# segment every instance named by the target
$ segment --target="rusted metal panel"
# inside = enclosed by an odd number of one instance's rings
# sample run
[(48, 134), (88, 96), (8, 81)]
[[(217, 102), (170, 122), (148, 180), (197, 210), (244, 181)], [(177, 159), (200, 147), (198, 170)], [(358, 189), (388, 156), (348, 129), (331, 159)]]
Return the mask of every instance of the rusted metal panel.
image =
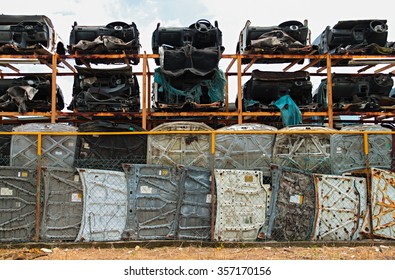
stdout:
[(0, 168), (0, 242), (23, 242), (32, 241), (35, 235), (36, 215), (36, 171), (30, 169), (15, 167), (3, 167)]
[[(215, 144), (216, 142), (214, 163), (216, 169), (237, 169), (241, 170), (252, 169), (258, 169), (264, 172), (264, 176), (270, 176), (270, 165), (272, 156), (272, 152), (275, 134), (217, 134)], [(219, 129), (216, 131), (277, 131), (276, 127), (273, 127), (261, 124), (238, 124)]]
[(195, 167), (188, 167), (180, 169), (171, 166), (132, 164), (123, 164), (128, 183), (129, 195), (129, 208), (126, 228), (123, 237), (129, 239), (209, 239), (211, 231), (211, 183), (210, 178), (211, 172), (207, 169)]
[[(366, 168), (366, 158), (364, 150), (363, 134), (335, 134), (331, 136), (331, 166), (333, 174), (341, 174), (345, 172)], [(368, 145), (369, 151), (368, 155), (369, 159), (369, 167), (377, 167), (386, 169), (390, 169), (391, 165), (392, 139), (391, 135), (387, 134), (372, 134), (368, 136)], [(377, 125), (349, 125), (351, 126), (346, 126), (341, 129), (343, 131), (391, 131), (390, 129)]]
[(217, 203), (216, 220), (214, 234), (214, 239), (218, 241), (249, 241), (256, 240), (260, 229), (265, 223), (271, 196), (271, 188), (269, 184), (264, 184), (263, 171), (245, 170), (215, 169), (214, 173), (216, 182), (217, 194)]
[(208, 134), (193, 134), (193, 131), (212, 131), (212, 128), (203, 123), (189, 122), (172, 122), (161, 124), (150, 131), (191, 131), (191, 134), (152, 134), (148, 135), (147, 148), (147, 163), (152, 164), (178, 166), (193, 166), (209, 168), (211, 165), (211, 136)]
[(174, 227), (178, 197), (178, 180), (176, 171), (173, 167), (167, 166), (141, 165), (123, 164), (127, 180), (129, 193), (129, 197), (127, 222), (123, 236), (124, 239), (165, 239), (174, 234)]
[[(295, 126), (293, 127), (288, 127), (278, 130), (273, 150), (273, 163), (283, 166), (290, 167), (307, 171), (327, 174), (330, 173), (330, 133), (336, 132), (336, 130), (325, 127), (317, 126)], [(282, 131), (303, 131), (303, 134), (281, 134)], [(314, 134), (309, 132), (318, 131), (316, 130), (329, 132), (327, 134)]]
[(380, 237), (384, 238), (395, 239), (395, 209), (394, 205), (395, 197), (395, 173), (390, 171), (385, 170), (376, 168), (371, 168), (372, 184), (371, 194), (372, 224), (372, 232), (374, 236)]
[(212, 221), (211, 212), (211, 185), (212, 175), (210, 169), (195, 167), (186, 167), (183, 171), (183, 175), (180, 182), (180, 197), (179, 214), (177, 222), (178, 230), (176, 238), (184, 239), (207, 240), (211, 238), (211, 219)]
[(40, 239), (45, 240), (70, 241), (75, 240), (80, 229), (83, 212), (83, 190), (81, 181), (77, 170), (69, 169), (42, 168), (42, 177), (44, 193), (43, 211), (41, 224)]
[(315, 240), (352, 240), (364, 238), (361, 234), (362, 225), (367, 211), (367, 186), (365, 178), (357, 177), (341, 176), (314, 174), (314, 178), (316, 187), (317, 211), (317, 217), (314, 235)]
[(127, 202), (128, 198), (126, 178), (124, 172), (110, 171), (106, 170), (84, 169), (77, 169), (79, 173), (83, 186), (83, 212), (80, 230), (76, 239), (78, 241), (115, 241), (120, 240), (126, 224), (127, 214)]
[(316, 195), (313, 174), (302, 171), (282, 166), (272, 165), (272, 195), (268, 223), (262, 229), (259, 235), (260, 239), (271, 239), (281, 241), (292, 241), (311, 240), (313, 237), (316, 212)]
[[(72, 168), (74, 164), (74, 160), (77, 136), (69, 136), (43, 135), (41, 148), (42, 150), (41, 165), (47, 167)], [(10, 162), (11, 166), (22, 166), (28, 168), (33, 168), (37, 167), (38, 138), (37, 135), (13, 135), (11, 141), (11, 149)], [(56, 123), (30, 123), (15, 127), (12, 131), (21, 132), (44, 132), (48, 133), (55, 132), (76, 132), (77, 128), (72, 126)]]

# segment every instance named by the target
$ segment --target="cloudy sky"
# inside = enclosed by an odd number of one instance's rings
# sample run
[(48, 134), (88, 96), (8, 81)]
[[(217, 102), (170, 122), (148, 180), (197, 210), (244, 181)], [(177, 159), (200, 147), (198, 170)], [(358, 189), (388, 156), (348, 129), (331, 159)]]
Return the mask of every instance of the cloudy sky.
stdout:
[[(276, 1), (254, 0), (230, 1), (224, 0), (66, 0), (60, 1), (38, 0), (31, 1), (21, 0), (2, 1), (1, 14), (29, 14), (46, 15), (52, 20), (56, 30), (64, 42), (68, 44), (72, 24), (75, 20), (80, 25), (104, 25), (114, 21), (135, 22), (140, 32), (140, 39), (142, 46), (142, 50), (151, 53), (151, 36), (158, 22), (163, 26), (188, 26), (199, 19), (207, 19), (214, 23), (216, 19), (223, 34), (223, 43), (226, 54), (234, 54), (239, 33), (248, 19), (253, 25), (260, 26), (277, 25), (284, 21), (291, 20), (308, 20), (313, 40), (328, 26), (336, 24), (339, 20), (362, 19), (387, 19), (389, 28), (388, 41), (395, 41), (395, 19), (392, 0), (370, 1), (355, 0), (349, 1), (334, 0), (328, 1), (318, 1), (306, 0), (302, 1), (288, 0)], [(66, 97), (66, 102), (69, 103), (71, 98), (71, 78), (64, 78), (58, 77), (58, 82)], [(224, 59), (221, 63), (221, 69), (225, 70), (230, 61)], [(230, 91), (230, 102), (236, 93), (233, 86)], [(152, 61), (151, 69), (155, 67)], [(134, 69), (139, 69), (141, 65)], [(232, 85), (236, 81), (231, 81)], [(299, 69), (290, 69), (294, 71)]]

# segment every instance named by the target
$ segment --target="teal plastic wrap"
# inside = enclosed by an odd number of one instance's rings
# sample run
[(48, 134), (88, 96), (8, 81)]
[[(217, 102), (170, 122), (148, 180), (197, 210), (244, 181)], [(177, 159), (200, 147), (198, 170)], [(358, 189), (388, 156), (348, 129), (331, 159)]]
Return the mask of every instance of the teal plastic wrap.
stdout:
[(201, 103), (200, 101), (203, 94), (202, 88), (207, 88), (208, 92), (207, 93), (209, 97), (211, 102), (223, 101), (225, 97), (225, 90), (226, 80), (223, 72), (219, 69), (215, 70), (211, 79), (205, 79), (197, 80), (196, 84), (190, 88), (186, 90), (181, 90), (176, 88), (171, 85), (171, 81), (172, 77), (170, 77), (162, 73), (161, 69), (159, 67), (155, 69), (154, 78), (154, 82), (158, 83), (159, 87), (157, 92), (161, 94), (166, 93), (163, 97), (162, 101), (168, 104), (179, 103), (179, 100), (190, 100), (197, 103)]
[(289, 126), (293, 125), (302, 124), (302, 115), (297, 105), (288, 94), (287, 94), (278, 99), (274, 104), (274, 105), (280, 109), (281, 113), (282, 121), (284, 126)]

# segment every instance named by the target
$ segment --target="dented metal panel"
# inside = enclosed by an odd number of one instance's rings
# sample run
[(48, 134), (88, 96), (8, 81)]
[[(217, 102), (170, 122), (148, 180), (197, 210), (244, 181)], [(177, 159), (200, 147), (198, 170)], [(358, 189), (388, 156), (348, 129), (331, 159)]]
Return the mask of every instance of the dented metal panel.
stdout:
[(83, 215), (80, 230), (76, 239), (78, 241), (113, 241), (120, 240), (126, 224), (127, 214), (127, 204), (128, 196), (126, 179), (124, 172), (110, 171), (106, 170), (84, 169), (78, 169), (83, 186)]
[[(252, 169), (257, 169), (262, 170), (265, 176), (270, 176), (270, 165), (272, 156), (272, 152), (275, 136), (275, 134), (216, 134), (215, 160), (214, 158), (215, 169), (237, 169), (241, 170)], [(219, 129), (216, 131), (277, 131), (276, 127), (273, 127), (261, 124), (238, 124)]]
[(269, 184), (263, 184), (263, 172), (260, 171), (246, 170), (215, 169), (215, 176), (217, 191), (217, 205), (216, 220), (214, 234), (214, 239), (218, 241), (249, 241), (256, 240), (260, 229), (265, 223), (271, 197), (271, 188)]
[(212, 131), (212, 128), (203, 123), (191, 122), (170, 122), (159, 125), (150, 131), (191, 131), (191, 134), (152, 134), (148, 135), (147, 152), (147, 163), (152, 164), (178, 166), (193, 166), (210, 168), (211, 152), (211, 135), (207, 134), (193, 134), (193, 131)]
[(209, 239), (211, 230), (211, 209), (210, 172), (206, 169), (194, 167), (190, 167), (179, 169), (170, 166), (131, 164), (123, 164), (127, 178), (129, 191), (129, 207), (127, 223), (123, 238), (130, 239)]
[(354, 240), (362, 238), (361, 232), (363, 221), (366, 215), (367, 207), (367, 188), (366, 179), (359, 177), (339, 176), (315, 174), (314, 178), (316, 186), (317, 212), (317, 217), (314, 235), (314, 240)]
[(41, 225), (40, 238), (43, 240), (47, 240), (70, 241), (75, 240), (80, 229), (83, 212), (83, 193), (82, 184), (77, 170), (68, 169), (42, 168), (42, 178), (44, 193), (43, 211)]
[(259, 238), (264, 239), (271, 239), (281, 241), (291, 241), (312, 240), (314, 228), (316, 211), (316, 198), (314, 180), (312, 174), (303, 171), (290, 168), (272, 165), (272, 195), (269, 218), (268, 222), (259, 234)]
[(177, 238), (184, 239), (207, 240), (211, 238), (211, 199), (212, 201), (211, 192), (211, 171), (205, 168), (191, 167), (186, 167), (183, 171), (183, 175), (179, 184), (181, 192), (180, 195), (180, 203), (178, 209), (179, 213), (177, 221)]
[[(363, 134), (335, 134), (331, 136), (331, 158), (332, 172), (335, 174), (341, 174), (345, 172), (366, 168), (366, 158), (364, 150)], [(368, 136), (368, 147), (369, 151), (368, 155), (369, 159), (369, 167), (377, 167), (386, 169), (390, 169), (392, 159), (391, 155), (392, 149), (392, 136), (388, 134), (372, 134)], [(349, 126), (345, 126), (340, 130), (344, 131), (391, 131), (391, 129), (385, 128), (379, 125), (353, 125)]]
[[(73, 168), (76, 144), (76, 136), (52, 135), (43, 135), (41, 147), (42, 151), (41, 162), (41, 166), (49, 167), (68, 168)], [(37, 167), (38, 138), (37, 135), (13, 135), (11, 141), (11, 157), (10, 162), (11, 166), (22, 166), (28, 168), (33, 168)], [(78, 128), (69, 125), (53, 123), (31, 123), (18, 126), (13, 129), (13, 131), (20, 132), (44, 132), (48, 133), (55, 132), (76, 132)]]
[[(276, 139), (273, 150), (273, 163), (283, 166), (304, 170), (309, 172), (326, 173), (330, 173), (330, 134), (314, 134), (309, 132), (317, 131), (336, 132), (336, 130), (321, 126), (295, 126), (284, 128), (279, 130)], [(282, 131), (288, 132), (291, 131), (303, 131), (303, 134), (281, 134)]]
[(174, 237), (175, 220), (178, 197), (178, 185), (179, 175), (175, 168), (168, 166), (144, 165), (135, 165), (123, 164), (127, 180), (129, 193), (129, 199), (127, 223), (124, 233), (124, 238), (137, 240), (140, 239), (164, 239)]
[(23, 168), (7, 167), (0, 167), (0, 242), (23, 242), (32, 241), (35, 235), (36, 215), (36, 172), (33, 170)]
[(393, 172), (376, 168), (372, 168), (371, 172), (372, 178), (371, 194), (372, 224), (373, 226), (372, 231), (374, 236), (385, 238), (395, 239), (395, 210), (394, 206), (395, 196), (395, 173)]

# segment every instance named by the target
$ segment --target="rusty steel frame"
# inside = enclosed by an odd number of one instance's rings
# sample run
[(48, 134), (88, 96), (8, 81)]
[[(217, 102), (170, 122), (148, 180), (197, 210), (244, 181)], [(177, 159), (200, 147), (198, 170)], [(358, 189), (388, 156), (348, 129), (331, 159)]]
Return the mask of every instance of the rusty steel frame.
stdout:
[[(237, 117), (237, 123), (242, 124), (245, 117), (280, 116), (280, 112), (242, 112), (242, 76), (251, 75), (247, 71), (258, 59), (283, 59), (294, 60), (282, 70), (287, 71), (303, 59), (311, 59), (310, 63), (299, 70), (307, 70), (319, 62), (325, 60), (327, 64), (319, 68), (311, 75), (317, 75), (326, 69), (328, 84), (332, 85), (332, 67), (343, 60), (365, 61), (369, 62), (357, 71), (361, 73), (379, 64), (388, 64), (374, 72), (380, 73), (395, 66), (395, 56), (353, 55), (307, 54), (302, 55), (268, 54), (222, 54), (221, 59), (231, 59), (225, 71), (226, 84), (225, 95), (225, 110), (212, 112), (152, 112), (150, 95), (151, 89), (151, 80), (153, 74), (150, 70), (148, 60), (158, 58), (159, 54), (129, 54), (125, 53), (120, 54), (62, 55), (55, 54), (49, 55), (0, 55), (0, 67), (11, 69), (14, 73), (5, 73), (0, 70), (1, 79), (7, 76), (23, 76), (30, 73), (22, 73), (10, 63), (13, 59), (16, 63), (30, 63), (47, 65), (51, 69), (52, 81), (51, 112), (30, 112), (24, 115), (29, 116), (35, 116), (50, 117), (51, 124), (60, 121), (61, 117), (76, 119), (81, 116), (90, 119), (103, 116), (110, 117), (121, 116), (129, 119), (138, 118), (141, 122), (142, 128), (147, 129), (155, 117), (219, 117), (228, 118)], [(67, 60), (76, 58), (81, 60), (110, 59), (127, 60), (134, 57), (142, 58), (143, 63), (142, 72), (134, 72), (142, 77), (142, 112), (116, 112), (112, 113), (90, 112), (61, 112), (56, 110), (56, 76), (73, 76), (77, 71)], [(303, 117), (323, 116), (327, 118), (328, 126), (332, 128), (334, 122), (333, 117), (339, 115), (359, 115), (363, 118), (377, 117), (382, 118), (395, 117), (395, 109), (387, 112), (334, 112), (332, 108), (332, 87), (328, 87), (328, 111), (316, 112), (302, 112)], [(229, 90), (228, 85), (230, 76), (237, 76), (237, 83), (238, 109), (234, 112), (229, 112)], [(16, 118), (20, 115), (16, 112), (0, 112), (1, 117), (7, 117)], [(58, 62), (62, 62), (70, 72), (64, 73), (58, 72)], [(248, 58), (252, 61), (242, 70), (242, 58)], [(237, 69), (235, 73), (230, 72), (235, 63)], [(1, 60), (7, 60), (7, 63), (2, 63)], [(86, 63), (86, 67), (90, 67), (90, 63)], [(395, 70), (390, 73), (395, 74)]]

